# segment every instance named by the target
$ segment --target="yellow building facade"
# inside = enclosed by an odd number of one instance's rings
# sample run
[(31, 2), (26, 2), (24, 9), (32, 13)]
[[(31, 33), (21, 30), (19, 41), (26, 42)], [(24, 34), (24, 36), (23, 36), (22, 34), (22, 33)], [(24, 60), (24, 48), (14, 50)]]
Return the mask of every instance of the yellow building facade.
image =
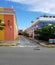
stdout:
[[(0, 40), (4, 40), (4, 30), (0, 30)], [(4, 14), (0, 14), (0, 21), (1, 19), (3, 23), (4, 21)], [(0, 8), (0, 11), (3, 11), (4, 9), (5, 8)]]
[[(15, 40), (18, 36), (18, 30), (16, 18), (15, 13), (13, 8), (0, 8), (0, 18), (1, 22), (5, 24), (6, 26), (5, 25), (3, 30), (0, 30), (0, 40)], [(16, 29), (17, 29), (17, 30), (16, 31)]]

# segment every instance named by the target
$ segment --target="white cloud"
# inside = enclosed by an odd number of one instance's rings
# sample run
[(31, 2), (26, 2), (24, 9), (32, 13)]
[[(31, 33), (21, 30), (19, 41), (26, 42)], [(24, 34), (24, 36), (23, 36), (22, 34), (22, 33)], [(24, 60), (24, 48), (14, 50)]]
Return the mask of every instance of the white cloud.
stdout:
[(8, 1), (19, 2), (20, 3), (27, 4), (31, 4), (37, 2), (39, 0), (6, 0)]
[(26, 10), (32, 11), (36, 11), (49, 13), (55, 14), (55, 0), (10, 0), (8, 1), (17, 2), (23, 4), (27, 4), (28, 5), (28, 9)]

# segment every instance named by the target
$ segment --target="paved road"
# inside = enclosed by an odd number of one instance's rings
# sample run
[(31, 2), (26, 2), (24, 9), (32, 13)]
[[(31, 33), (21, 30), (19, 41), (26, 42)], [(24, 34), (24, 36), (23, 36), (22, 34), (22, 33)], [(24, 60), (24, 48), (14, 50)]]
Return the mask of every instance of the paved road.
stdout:
[(26, 47), (22, 48), (16, 47), (0, 47), (0, 65), (55, 65), (55, 49), (49, 48), (40, 48), (40, 50), (34, 50), (34, 48), (30, 48)]
[(19, 44), (21, 45), (25, 45), (23, 46), (27, 45), (31, 46), (38, 45), (37, 42), (32, 41), (28, 39), (23, 36), (20, 36), (21, 43)]

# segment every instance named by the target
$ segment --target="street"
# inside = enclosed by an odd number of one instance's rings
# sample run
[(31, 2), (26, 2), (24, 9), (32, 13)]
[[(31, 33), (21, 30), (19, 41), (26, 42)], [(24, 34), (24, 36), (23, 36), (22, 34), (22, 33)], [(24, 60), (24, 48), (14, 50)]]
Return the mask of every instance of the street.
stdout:
[[(14, 47), (0, 47), (0, 65), (55, 65), (55, 48), (49, 48), (43, 47), (39, 47), (39, 49), (38, 51), (38, 47), (21, 47), (18, 46)], [(20, 36), (21, 41), (20, 45), (24, 45), (22, 46), (28, 45), (32, 46), (36, 45), (37, 46), (41, 46), (37, 44), (37, 43), (30, 40), (22, 36)]]
[(55, 49), (51, 48), (40, 48), (40, 50), (34, 50), (34, 48), (22, 47), (24, 48), (14, 47), (0, 47), (0, 65), (55, 65)]
[(30, 40), (27, 38), (21, 35), (20, 38), (20, 45), (27, 46), (38, 46), (37, 42), (35, 42), (31, 40)]

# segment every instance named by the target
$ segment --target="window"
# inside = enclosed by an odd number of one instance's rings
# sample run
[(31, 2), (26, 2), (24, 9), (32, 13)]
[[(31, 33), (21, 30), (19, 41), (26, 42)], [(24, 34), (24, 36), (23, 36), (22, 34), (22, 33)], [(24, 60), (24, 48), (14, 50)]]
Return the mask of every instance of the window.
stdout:
[(8, 25), (10, 25), (10, 20), (8, 20)]

